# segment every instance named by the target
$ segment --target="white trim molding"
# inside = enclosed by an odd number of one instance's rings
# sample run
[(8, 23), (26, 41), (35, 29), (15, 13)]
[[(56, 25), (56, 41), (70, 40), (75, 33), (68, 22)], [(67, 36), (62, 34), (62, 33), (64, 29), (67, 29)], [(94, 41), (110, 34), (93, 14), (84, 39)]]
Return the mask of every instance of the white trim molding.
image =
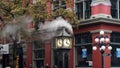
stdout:
[(95, 6), (101, 4), (109, 6), (111, 6), (111, 4), (110, 0), (93, 0), (91, 4), (91, 6)]
[(102, 30), (107, 33), (112, 33), (112, 31), (111, 30), (107, 30), (102, 29), (98, 30), (93, 30), (89, 32), (92, 33), (97, 33), (101, 31)]
[(97, 18), (108, 18), (112, 19), (112, 16), (107, 14), (96, 14), (94, 16), (93, 14), (90, 18), (92, 19)]

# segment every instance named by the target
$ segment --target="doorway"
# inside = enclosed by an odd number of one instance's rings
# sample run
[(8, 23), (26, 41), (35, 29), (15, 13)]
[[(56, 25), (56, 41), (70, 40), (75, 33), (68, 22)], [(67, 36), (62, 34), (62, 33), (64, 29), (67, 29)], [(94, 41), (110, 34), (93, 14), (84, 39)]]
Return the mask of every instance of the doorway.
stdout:
[(54, 49), (53, 56), (53, 66), (55, 66), (55, 65), (59, 68), (69, 68), (69, 52), (67, 51), (55, 50)]

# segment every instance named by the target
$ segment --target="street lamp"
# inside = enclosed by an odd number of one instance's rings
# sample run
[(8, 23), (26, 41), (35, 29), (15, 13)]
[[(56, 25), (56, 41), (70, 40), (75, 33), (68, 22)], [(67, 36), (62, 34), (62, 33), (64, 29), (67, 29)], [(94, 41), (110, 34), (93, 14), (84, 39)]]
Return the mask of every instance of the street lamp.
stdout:
[[(110, 50), (111, 52), (112, 48), (113, 47), (107, 45), (110, 44), (110, 38), (106, 35), (104, 35), (104, 31), (100, 31), (100, 35), (96, 36), (95, 39), (95, 45), (93, 47), (94, 52), (96, 49), (97, 51), (97, 45), (99, 47), (102, 57), (102, 68), (104, 68), (104, 56), (105, 54), (104, 53), (106, 49)], [(108, 55), (110, 55), (109, 53)]]
[(62, 55), (62, 68), (67, 68), (69, 65), (66, 67), (65, 64), (65, 56), (67, 53), (67, 56), (69, 51), (72, 47), (72, 35), (68, 34), (67, 30), (65, 29), (67, 28), (62, 27), (59, 31), (58, 29), (58, 34), (55, 38), (55, 46), (56, 50), (58, 50)]

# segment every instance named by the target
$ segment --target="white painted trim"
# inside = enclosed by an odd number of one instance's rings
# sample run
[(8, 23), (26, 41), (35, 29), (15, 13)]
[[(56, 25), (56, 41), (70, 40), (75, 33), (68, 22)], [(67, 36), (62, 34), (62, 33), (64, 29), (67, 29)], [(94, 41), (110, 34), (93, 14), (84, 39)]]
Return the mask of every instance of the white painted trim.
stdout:
[(89, 32), (92, 33), (97, 33), (101, 31), (101, 30), (105, 31), (103, 32), (112, 33), (112, 30), (107, 30), (102, 29), (98, 30), (93, 30)]
[(91, 6), (96, 6), (102, 4), (103, 5), (110, 6), (112, 5), (107, 3), (101, 2), (97, 2), (99, 3), (91, 3)]
[(108, 6), (111, 6), (111, 4), (110, 0), (94, 0), (96, 1), (92, 1), (91, 6), (95, 6), (100, 4)]
[(102, 14), (97, 14), (93, 15), (90, 17), (91, 19), (98, 18), (110, 18), (111, 20), (112, 16), (107, 14), (104, 14), (100, 13)]
[(110, 67), (113, 68), (120, 68), (120, 67)]

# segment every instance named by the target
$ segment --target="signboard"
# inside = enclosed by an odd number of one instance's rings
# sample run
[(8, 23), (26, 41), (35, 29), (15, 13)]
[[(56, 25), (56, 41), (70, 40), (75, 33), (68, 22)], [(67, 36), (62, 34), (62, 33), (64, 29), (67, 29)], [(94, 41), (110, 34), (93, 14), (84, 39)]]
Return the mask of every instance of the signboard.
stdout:
[(120, 58), (120, 48), (116, 48), (116, 57), (119, 58)]
[(87, 56), (87, 49), (82, 49), (82, 58), (86, 58)]
[(9, 54), (9, 44), (7, 44), (1, 45), (0, 43), (0, 49), (1, 47), (0, 52), (3, 54)]

